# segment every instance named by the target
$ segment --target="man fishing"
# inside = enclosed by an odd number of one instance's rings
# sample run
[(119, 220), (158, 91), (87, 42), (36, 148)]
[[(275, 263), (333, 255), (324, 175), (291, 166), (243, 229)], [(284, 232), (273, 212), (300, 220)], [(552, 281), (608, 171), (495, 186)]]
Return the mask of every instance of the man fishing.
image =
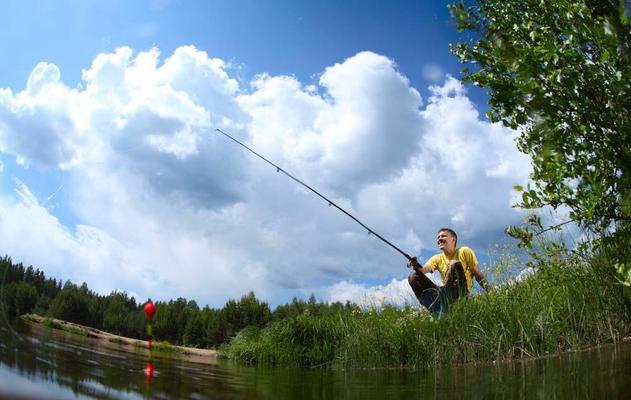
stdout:
[[(437, 241), (438, 247), (443, 252), (433, 256), (422, 268), (417, 262), (416, 257), (412, 257), (363, 223), (330, 199), (263, 156), (248, 146), (222, 130), (217, 128), (215, 131), (225, 136), (275, 168), (277, 172), (281, 172), (327, 202), (329, 206), (333, 206), (367, 230), (369, 234), (373, 235), (404, 256), (408, 261), (408, 265), (415, 269), (409, 275), (408, 280), (418, 299), (425, 307), (435, 315), (441, 316), (446, 312), (448, 303), (455, 301), (458, 297), (468, 295), (472, 288), (472, 277), (473, 275), (483, 288), (488, 291), (491, 287), (483, 275), (478, 265), (476, 257), (472, 250), (467, 247), (456, 248), (457, 236), (453, 229), (443, 228), (438, 232)], [(439, 288), (424, 273), (431, 272), (437, 269), (441, 272), (444, 286)]]
[[(410, 258), (408, 264), (413, 270), (408, 277), (408, 281), (420, 303), (437, 317), (441, 318), (447, 310), (448, 304), (453, 302), (461, 296), (466, 296), (471, 292), (473, 285), (473, 276), (486, 291), (493, 289), (484, 276), (478, 264), (475, 253), (467, 246), (457, 247), (457, 234), (451, 228), (441, 228), (437, 235), (437, 246), (443, 252), (432, 256), (422, 268), (415, 257)], [(436, 270), (440, 271), (444, 286), (438, 288), (425, 274)]]

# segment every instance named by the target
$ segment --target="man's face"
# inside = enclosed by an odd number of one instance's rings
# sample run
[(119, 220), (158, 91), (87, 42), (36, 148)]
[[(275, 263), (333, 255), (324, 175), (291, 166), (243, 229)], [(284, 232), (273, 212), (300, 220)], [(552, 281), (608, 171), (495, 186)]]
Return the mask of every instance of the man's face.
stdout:
[(444, 251), (451, 252), (455, 250), (455, 245), (456, 241), (455, 237), (451, 235), (448, 231), (440, 231), (437, 236), (437, 243), (439, 250)]

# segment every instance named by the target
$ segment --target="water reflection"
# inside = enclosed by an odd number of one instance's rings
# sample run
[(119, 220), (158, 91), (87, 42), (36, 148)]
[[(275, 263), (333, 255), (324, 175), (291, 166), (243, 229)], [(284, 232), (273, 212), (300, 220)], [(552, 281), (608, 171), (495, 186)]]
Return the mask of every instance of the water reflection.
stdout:
[(105, 347), (94, 340), (17, 321), (13, 326), (0, 328), (0, 397), (47, 398), (134, 398), (293, 399), (349, 399), (522, 398), (626, 398), (631, 391), (631, 345), (610, 347), (544, 359), (491, 365), (446, 367), (416, 371), (378, 370), (336, 371), (321, 369), (255, 368), (222, 363), (216, 365), (196, 364), (177, 358), (152, 358), (157, 375), (149, 384), (143, 371), (147, 363), (146, 351), (114, 344)]

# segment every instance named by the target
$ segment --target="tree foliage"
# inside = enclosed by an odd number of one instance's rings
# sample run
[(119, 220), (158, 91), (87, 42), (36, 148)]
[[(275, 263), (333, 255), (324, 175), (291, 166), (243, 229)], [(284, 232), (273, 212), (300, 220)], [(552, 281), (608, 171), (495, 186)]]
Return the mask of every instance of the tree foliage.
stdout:
[(24, 313), (31, 312), (35, 307), (40, 310), (47, 309), (50, 303), (50, 298), (56, 296), (61, 290), (61, 283), (54, 279), (46, 279), (43, 272), (39, 270), (34, 270), (32, 266), (25, 268), (21, 263), (17, 264), (13, 264), (10, 257), (7, 256), (0, 258), (0, 282), (2, 282), (0, 289), (0, 310), (10, 316), (16, 316)]
[[(92, 292), (84, 282), (80, 287), (67, 280), (62, 289), (60, 281), (46, 278), (43, 272), (32, 267), (25, 268), (22, 264), (14, 264), (7, 256), (0, 258), (0, 278), (4, 277), (4, 283), (0, 288), (0, 311), (12, 317), (31, 312), (85, 325), (117, 334), (140, 339), (146, 339), (146, 320), (142, 310), (143, 304), (137, 303), (134, 297), (129, 297), (125, 292), (115, 291), (106, 296)], [(294, 298), (291, 303), (278, 306), (273, 313), (268, 304), (257, 299), (252, 291), (237, 300), (228, 300), (222, 308), (199, 307), (195, 301), (182, 298), (168, 301), (156, 302), (157, 311), (153, 323), (153, 335), (155, 339), (179, 345), (198, 347), (217, 347), (228, 342), (245, 327), (263, 328), (273, 320), (290, 319), (306, 315), (324, 315), (352, 309), (351, 304), (317, 302), (313, 294), (307, 301)]]
[[(521, 132), (517, 144), (519, 150), (530, 156), (533, 164), (532, 181), (526, 188), (515, 187), (523, 193), (519, 207), (534, 209), (548, 205), (554, 207), (569, 207), (571, 220), (600, 237), (628, 239), (631, 233), (631, 25), (629, 21), (629, 4), (616, 0), (479, 0), (473, 5), (463, 2), (450, 6), (459, 30), (470, 33), (471, 39), (452, 46), (452, 52), (472, 68), (464, 71), (464, 80), (489, 90), (489, 118)], [(528, 233), (513, 230), (527, 240)]]
[(50, 306), (49, 313), (52, 317), (81, 324), (88, 324), (90, 319), (89, 300), (89, 293), (81, 289), (67, 280), (62, 290), (54, 299)]

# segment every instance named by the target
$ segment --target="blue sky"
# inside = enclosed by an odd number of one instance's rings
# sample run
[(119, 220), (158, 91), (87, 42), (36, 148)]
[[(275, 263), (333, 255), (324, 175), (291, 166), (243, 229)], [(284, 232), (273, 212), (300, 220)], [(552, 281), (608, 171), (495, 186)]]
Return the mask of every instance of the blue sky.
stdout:
[(315, 197), (211, 132), (217, 126), (239, 137), (334, 199), (374, 229), (410, 253), (426, 256), (433, 252), (436, 228), (450, 225), (460, 232), (461, 243), (471, 245), (484, 261), (489, 247), (506, 240), (502, 233), (505, 224), (519, 222), (520, 212), (512, 208), (514, 185), (526, 182), (530, 162), (514, 148), (515, 133), (484, 119), (485, 97), (481, 90), (462, 86), (458, 79), (461, 66), (449, 52), (449, 44), (462, 38), (451, 24), (446, 3), (413, 1), (153, 1), (27, 1), (4, 4), (0, 45), (0, 251), (62, 279), (85, 281), (97, 291), (125, 290), (137, 296), (157, 298), (187, 297), (216, 306), (252, 290), (273, 305), (312, 293), (327, 301), (386, 296), (394, 302), (409, 300), (404, 260), (341, 214), (332, 212)]
[[(142, 51), (156, 45), (165, 55), (185, 44), (191, 44), (215, 57), (234, 62), (245, 80), (262, 71), (275, 75), (294, 75), (305, 81), (322, 72), (322, 67), (336, 63), (361, 50), (370, 50), (396, 60), (398, 67), (419, 90), (424, 91), (427, 83), (422, 74), (423, 67), (430, 63), (440, 66), (444, 72), (456, 75), (460, 69), (459, 63), (448, 51), (448, 45), (462, 37), (453, 27), (446, 2), (399, 1), (389, 2), (371, 0), (339, 1), (292, 1), (288, 0), (264, 1), (123, 1), (100, 2), (90, 1), (30, 1), (5, 3), (3, 13), (6, 17), (1, 35), (0, 58), (13, 61), (2, 63), (0, 73), (6, 86), (17, 90), (22, 88), (26, 78), (36, 64), (44, 60), (58, 65), (62, 71), (62, 80), (72, 86), (80, 82), (82, 69), (86, 68), (97, 53), (110, 51), (122, 45)], [(484, 105), (482, 95), (478, 93), (479, 107)]]

